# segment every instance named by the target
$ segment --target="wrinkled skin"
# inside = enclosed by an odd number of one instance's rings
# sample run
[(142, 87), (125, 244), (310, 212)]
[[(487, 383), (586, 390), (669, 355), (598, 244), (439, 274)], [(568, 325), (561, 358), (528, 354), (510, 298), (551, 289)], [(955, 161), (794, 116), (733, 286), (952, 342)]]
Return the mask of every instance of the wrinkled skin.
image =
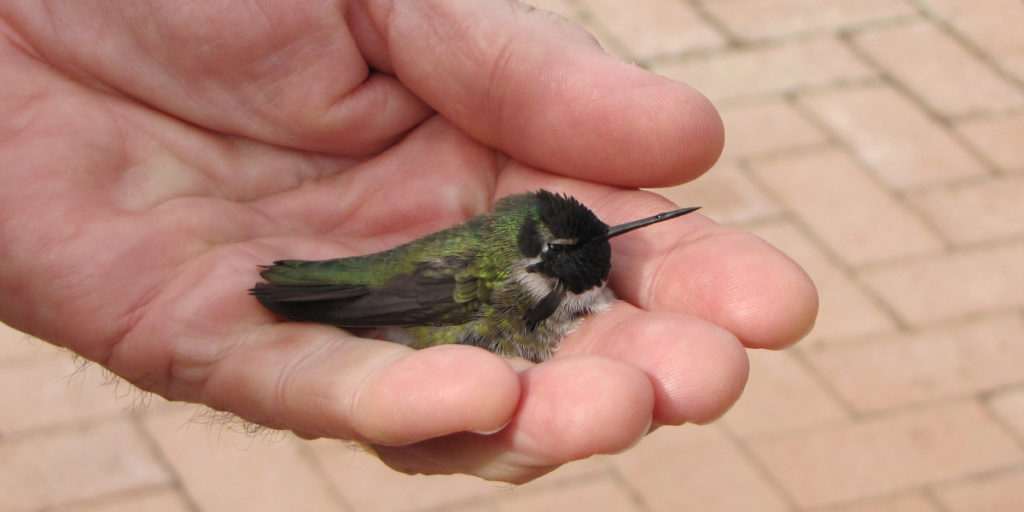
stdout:
[(797, 265), (765, 242), (695, 214), (614, 239), (611, 285), (623, 300), (566, 339), (554, 359), (539, 365), (509, 362), (475, 347), (448, 346), (419, 351), (357, 337), (332, 327), (281, 322), (245, 293), (257, 278), (257, 265), (284, 258), (320, 259), (380, 251), (487, 210), (497, 197), (542, 187), (572, 193), (611, 225), (672, 208), (665, 199), (636, 189), (692, 180), (710, 167), (722, 148), (722, 126), (713, 108), (695, 91), (605, 55), (588, 34), (558, 17), (502, 0), (291, 2), (220, 0), (189, 2), (7, 0), (0, 5), (0, 174), (0, 320), (97, 362), (140, 387), (174, 400), (204, 403), (261, 424), (314, 436), (359, 440), (373, 446), (384, 462), (404, 472), (467, 473), (510, 482), (526, 482), (570, 460), (627, 449), (654, 426), (711, 421), (738, 399), (748, 371), (744, 348), (779, 348), (796, 340), (811, 327), (818, 304), (814, 287)]

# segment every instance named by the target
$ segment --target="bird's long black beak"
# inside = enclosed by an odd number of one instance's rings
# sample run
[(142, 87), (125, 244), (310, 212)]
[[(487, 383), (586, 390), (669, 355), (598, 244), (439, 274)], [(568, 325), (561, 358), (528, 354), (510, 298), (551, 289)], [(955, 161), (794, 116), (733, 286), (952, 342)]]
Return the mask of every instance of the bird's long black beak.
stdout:
[(608, 239), (642, 227), (674, 218), (690, 213), (699, 209), (701, 207), (689, 207), (657, 214), (653, 216), (614, 226), (610, 227), (603, 239)]

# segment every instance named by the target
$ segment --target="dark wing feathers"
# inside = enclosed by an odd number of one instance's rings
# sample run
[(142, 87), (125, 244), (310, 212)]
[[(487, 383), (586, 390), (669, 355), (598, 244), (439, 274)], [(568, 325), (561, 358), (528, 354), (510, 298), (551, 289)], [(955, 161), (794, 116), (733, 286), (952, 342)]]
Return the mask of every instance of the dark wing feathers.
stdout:
[(296, 285), (259, 283), (252, 289), (252, 293), (259, 298), (265, 297), (276, 302), (300, 302), (351, 299), (369, 294), (369, 288), (364, 285), (344, 285), (340, 284), (318, 285)]
[(362, 328), (366, 327), (457, 324), (467, 322), (480, 305), (478, 299), (462, 292), (457, 300), (455, 292), (468, 286), (477, 287), (475, 280), (457, 282), (455, 268), (436, 262), (422, 264), (413, 272), (396, 276), (381, 286), (374, 287), (361, 284), (315, 284), (311, 285), (260, 283), (251, 291), (266, 308), (288, 319), (323, 323), (344, 327)]

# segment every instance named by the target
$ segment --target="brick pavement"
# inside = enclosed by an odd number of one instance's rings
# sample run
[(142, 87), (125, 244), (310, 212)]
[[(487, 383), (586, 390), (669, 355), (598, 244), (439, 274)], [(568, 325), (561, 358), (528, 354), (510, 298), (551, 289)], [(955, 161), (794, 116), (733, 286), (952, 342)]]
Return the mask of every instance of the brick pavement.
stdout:
[(803, 343), (785, 352), (753, 352), (749, 389), (735, 408), (712, 426), (661, 429), (627, 453), (577, 462), (518, 489), (465, 477), (409, 477), (392, 472), (364, 454), (334, 441), (302, 441), (286, 434), (251, 436), (205, 416), (200, 409), (148, 399), (124, 385), (111, 385), (95, 367), (79, 371), (65, 354), (13, 332), (0, 332), (0, 509), (12, 512), (59, 511), (424, 511), (485, 512), (565, 510), (617, 511), (964, 512), (1024, 510), (1024, 29), (1024, 2), (1017, 0), (543, 0), (535, 3), (582, 23), (613, 53), (667, 76), (690, 83), (713, 99), (726, 121), (727, 145), (723, 159), (710, 174), (689, 185), (662, 191), (681, 204), (700, 204), (711, 217), (752, 230), (788, 252), (806, 268), (819, 286), (822, 303), (818, 325)]

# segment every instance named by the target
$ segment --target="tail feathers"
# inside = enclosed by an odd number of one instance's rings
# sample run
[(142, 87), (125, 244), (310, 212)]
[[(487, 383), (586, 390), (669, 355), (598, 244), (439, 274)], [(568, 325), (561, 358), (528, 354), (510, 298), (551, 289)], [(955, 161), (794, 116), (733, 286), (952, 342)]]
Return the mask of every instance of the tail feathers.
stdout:
[(258, 283), (250, 291), (265, 308), (282, 317), (293, 321), (316, 322), (342, 326), (350, 326), (344, 313), (346, 304), (368, 294), (366, 286), (321, 285), (302, 286)]

